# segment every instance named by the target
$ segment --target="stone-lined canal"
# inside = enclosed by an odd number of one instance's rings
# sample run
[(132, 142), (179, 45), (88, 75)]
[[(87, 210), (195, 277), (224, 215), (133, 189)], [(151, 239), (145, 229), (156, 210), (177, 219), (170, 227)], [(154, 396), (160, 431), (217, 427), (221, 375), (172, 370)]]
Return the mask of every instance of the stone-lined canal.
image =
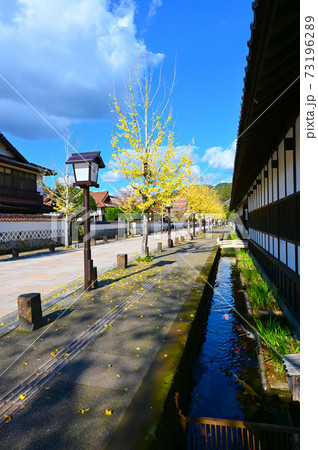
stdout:
[(208, 317), (202, 335), (201, 348), (193, 368), (192, 381), (192, 389), (189, 401), (188, 415), (198, 417), (209, 417), (286, 425), (300, 425), (298, 416), (299, 410), (298, 405), (288, 400), (263, 395), (257, 355), (257, 341), (247, 324), (237, 311), (247, 319), (246, 308), (241, 290), (238, 271), (235, 258), (227, 257), (221, 257), (219, 263), (213, 291), (210, 301)]

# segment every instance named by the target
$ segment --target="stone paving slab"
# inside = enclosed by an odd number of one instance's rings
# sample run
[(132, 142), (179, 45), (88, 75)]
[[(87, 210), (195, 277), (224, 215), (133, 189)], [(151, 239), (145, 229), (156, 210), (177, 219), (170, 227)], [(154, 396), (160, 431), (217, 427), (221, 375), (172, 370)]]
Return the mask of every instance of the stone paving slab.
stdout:
[[(70, 288), (70, 281), (79, 285), (83, 284), (83, 247), (76, 250), (52, 253), (41, 253), (18, 259), (8, 259), (0, 261), (0, 284), (1, 288), (0, 307), (0, 319), (3, 321), (7, 315), (17, 310), (17, 299), (20, 294), (31, 292), (39, 292), (44, 297), (52, 296), (57, 289), (65, 290)], [(116, 262), (117, 254), (125, 252), (130, 259), (140, 254), (141, 240), (141, 236), (124, 240), (112, 241), (91, 247), (92, 257), (94, 261), (94, 265), (100, 270), (106, 270)], [(163, 242), (163, 247), (166, 247), (167, 234), (163, 234), (149, 235), (149, 247), (150, 251), (156, 251), (158, 242)], [(185, 235), (188, 230), (183, 229), (172, 232), (172, 237), (177, 236)]]
[[(49, 391), (43, 390), (28, 403), (27, 398), (22, 402), (23, 409), (16, 414), (11, 421), (0, 428), (0, 441), (3, 448), (89, 448), (104, 448), (138, 389), (154, 358), (165, 341), (188, 292), (197, 278), (196, 270), (200, 270), (211, 252), (213, 245), (211, 240), (198, 239), (181, 245), (159, 255), (151, 265), (135, 265), (128, 268), (125, 275), (114, 271), (101, 280), (103, 287), (85, 294), (72, 294), (77, 300), (69, 314), (65, 315), (52, 325), (48, 322), (47, 326), (30, 334), (14, 331), (0, 339), (0, 383), (0, 395), (13, 388), (17, 381), (37, 370), (38, 366), (51, 358), (50, 354), (64, 346), (82, 332), (88, 329), (104, 314), (119, 306), (123, 299), (138, 291), (141, 297), (97, 339), (78, 355), (49, 383)], [(177, 262), (178, 266), (159, 281), (150, 291), (143, 294), (143, 286), (155, 275)], [(29, 350), (13, 365), (11, 360), (29, 346)], [(49, 309), (44, 316), (53, 320), (57, 312)], [(113, 414), (106, 416), (105, 409), (113, 409)], [(83, 414), (77, 411), (82, 408), (91, 408)], [(190, 266), (185, 264), (180, 255), (189, 260)], [(9, 361), (12, 366), (4, 374)], [(181, 322), (179, 331), (176, 327), (176, 332), (183, 331)]]

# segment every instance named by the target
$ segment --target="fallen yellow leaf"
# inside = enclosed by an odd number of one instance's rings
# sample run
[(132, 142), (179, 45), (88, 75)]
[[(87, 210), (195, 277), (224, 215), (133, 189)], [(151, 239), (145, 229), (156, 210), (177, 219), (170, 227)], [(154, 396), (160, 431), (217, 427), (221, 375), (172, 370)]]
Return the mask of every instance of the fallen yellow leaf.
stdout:
[(106, 409), (106, 415), (112, 415), (113, 411), (111, 410)]

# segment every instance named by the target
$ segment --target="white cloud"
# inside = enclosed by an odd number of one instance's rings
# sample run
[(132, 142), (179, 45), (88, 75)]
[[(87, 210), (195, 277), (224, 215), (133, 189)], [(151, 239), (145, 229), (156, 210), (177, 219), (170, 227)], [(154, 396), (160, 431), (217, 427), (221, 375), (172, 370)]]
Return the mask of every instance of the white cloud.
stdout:
[(125, 179), (124, 175), (118, 172), (111, 170), (107, 171), (105, 171), (100, 173), (100, 178), (102, 182), (107, 183), (119, 182)]
[(66, 177), (57, 177), (56, 182), (58, 184), (64, 185), (68, 184), (73, 185), (74, 182), (75, 184), (75, 179), (73, 175), (69, 175), (69, 177), (66, 183)]
[[(134, 20), (135, 8), (133, 1), (122, 1), (119, 6), (113, 7), (111, 1), (97, 0), (18, 0), (9, 2), (10, 6), (0, 10), (0, 40), (2, 75), (19, 93), (55, 127), (60, 130), (67, 117), (72, 123), (87, 120), (106, 119), (111, 117), (108, 93), (112, 90), (114, 78), (116, 85), (116, 92), (120, 94), (127, 80), (128, 68), (128, 57), (131, 68), (137, 65), (138, 56), (142, 66), (145, 53), (149, 64), (157, 64), (164, 55), (148, 53), (145, 44), (137, 39)], [(35, 138), (52, 137), (52, 131), (34, 111), (0, 78), (0, 116), (1, 130), (21, 137)]]
[(208, 173), (204, 173), (199, 165), (192, 165), (191, 168), (191, 174), (194, 179), (198, 181), (197, 182), (204, 184), (212, 184), (215, 180), (217, 177), (217, 175), (216, 174)]
[(213, 147), (206, 150), (204, 155), (202, 158), (202, 162), (207, 162), (211, 168), (217, 168), (224, 171), (232, 171), (234, 167), (235, 152), (236, 146), (236, 140), (226, 149), (219, 147)]
[(191, 166), (191, 175), (196, 178), (199, 178), (201, 174), (201, 170), (199, 165), (195, 165)]
[(154, 17), (156, 13), (158, 8), (161, 6), (162, 6), (162, 0), (151, 0), (149, 7), (147, 18), (147, 22), (149, 23), (153, 17)]
[(135, 193), (134, 189), (129, 185), (125, 186), (127, 187), (123, 187), (119, 189), (119, 193), (124, 196), (129, 196)]

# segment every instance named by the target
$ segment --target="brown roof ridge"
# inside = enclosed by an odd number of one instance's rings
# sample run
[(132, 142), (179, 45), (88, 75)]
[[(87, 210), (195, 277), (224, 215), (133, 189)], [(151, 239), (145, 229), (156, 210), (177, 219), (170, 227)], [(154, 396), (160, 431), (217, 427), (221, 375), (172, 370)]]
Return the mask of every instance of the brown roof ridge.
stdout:
[(27, 221), (31, 221), (35, 222), (40, 221), (46, 221), (46, 222), (54, 220), (55, 221), (64, 221), (64, 218), (57, 218), (55, 215), (53, 219), (53, 217), (49, 215), (45, 216), (44, 215), (28, 214), (0, 213), (0, 222), (12, 222)]

